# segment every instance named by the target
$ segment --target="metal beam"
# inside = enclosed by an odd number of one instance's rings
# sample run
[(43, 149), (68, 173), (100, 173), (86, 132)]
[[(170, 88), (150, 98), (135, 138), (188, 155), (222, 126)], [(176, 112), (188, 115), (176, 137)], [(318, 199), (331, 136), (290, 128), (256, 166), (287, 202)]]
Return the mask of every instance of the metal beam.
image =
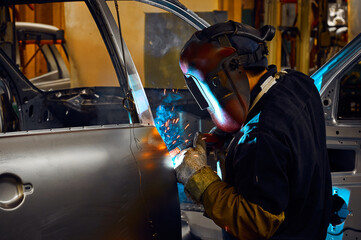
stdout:
[(310, 48), (310, 41), (311, 25), (309, 16), (311, 12), (311, 0), (298, 0), (298, 15), (297, 26), (300, 31), (300, 35), (297, 39), (297, 45), (296, 66), (297, 70), (309, 75)]
[(361, 32), (361, 28), (360, 15), (359, 16), (361, 9), (361, 1), (359, 0), (349, 0), (348, 3), (348, 41), (350, 41), (355, 37)]
[(271, 25), (275, 27), (276, 29), (276, 33), (274, 38), (269, 44), (269, 49), (270, 55), (269, 53), (268, 58), (269, 64), (275, 64), (279, 70), (281, 67), (281, 58), (282, 38), (281, 33), (279, 29), (278, 28), (281, 24), (281, 4), (280, 0), (266, 0), (265, 3), (265, 24)]

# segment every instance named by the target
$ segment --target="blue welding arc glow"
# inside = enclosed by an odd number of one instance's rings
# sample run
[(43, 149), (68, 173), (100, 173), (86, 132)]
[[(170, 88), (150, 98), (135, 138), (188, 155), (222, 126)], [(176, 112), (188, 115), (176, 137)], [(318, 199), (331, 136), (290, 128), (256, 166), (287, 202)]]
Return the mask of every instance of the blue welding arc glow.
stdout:
[(323, 82), (323, 78), (325, 74), (326, 73), (335, 66), (337, 62), (339, 62), (342, 57), (343, 59), (344, 54), (342, 53), (340, 53), (332, 59), (315, 73), (310, 77), (314, 79), (314, 83), (319, 91), (321, 90), (322, 82)]
[(133, 98), (137, 103), (136, 106), (137, 107), (139, 112), (141, 113), (149, 110), (149, 106), (148, 100), (145, 95), (144, 90), (141, 86), (138, 86), (137, 81), (136, 82), (132, 75), (129, 75), (129, 84), (132, 90)]
[[(331, 224), (329, 224), (327, 231), (327, 236), (326, 240), (342, 240), (343, 236), (343, 233), (339, 235), (334, 235), (340, 233), (344, 227), (344, 222), (345, 224), (344, 220), (342, 223), (335, 226), (334, 226)], [(332, 188), (332, 194), (338, 196), (344, 200), (346, 205), (346, 209), (348, 207), (350, 198), (350, 190), (345, 188), (333, 187)]]
[(156, 109), (155, 125), (159, 133), (166, 145), (169, 151), (175, 148), (186, 141), (183, 137), (184, 131), (183, 122), (181, 118), (182, 107), (171, 104), (176, 101), (181, 99), (180, 95), (176, 93), (168, 93), (162, 97), (162, 102), (164, 105), (159, 105)]
[(220, 161), (217, 161), (217, 174), (222, 180), (222, 172), (220, 164)]
[[(360, 52), (361, 48), (361, 34), (360, 34), (356, 37), (348, 44), (338, 53), (333, 57), (317, 71), (310, 77), (315, 80), (314, 81), (314, 82), (318, 90), (321, 91), (322, 84), (324, 80), (324, 75), (332, 71), (337, 72), (334, 70), (338, 69), (341, 69), (347, 61), (354, 58)], [(322, 85), (327, 86), (326, 82)]]
[(243, 134), (243, 135), (239, 141), (238, 144), (241, 144), (246, 142), (246, 139), (248, 144), (256, 143), (257, 140), (256, 137), (252, 138), (250, 138), (250, 133), (257, 128), (257, 124), (259, 121), (260, 116), (261, 112), (260, 112), (255, 116), (240, 130)]
[(173, 165), (174, 163), (173, 167), (176, 168), (181, 164), (184, 158), (184, 156), (186, 152), (187, 151), (182, 151), (177, 155), (175, 156), (173, 160)]
[(139, 109), (139, 112), (142, 113), (148, 110), (148, 106), (149, 106), (148, 102), (143, 92), (141, 91), (143, 90), (138, 90), (133, 92), (133, 98), (134, 98), (139, 100), (137, 105)]

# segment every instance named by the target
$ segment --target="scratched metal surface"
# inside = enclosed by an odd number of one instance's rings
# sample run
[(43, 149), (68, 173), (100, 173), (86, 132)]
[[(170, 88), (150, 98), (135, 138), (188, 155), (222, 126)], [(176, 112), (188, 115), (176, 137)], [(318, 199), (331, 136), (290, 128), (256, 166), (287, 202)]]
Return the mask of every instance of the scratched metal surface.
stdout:
[(81, 130), (40, 133), (31, 133), (0, 137), (0, 184), (2, 180), (1, 174), (10, 173), (19, 177), (23, 184), (31, 183), (34, 193), (26, 195), (21, 205), (14, 209), (0, 209), (0, 239), (145, 239), (181, 239), (181, 221), (175, 176), (165, 145), (154, 127), (139, 126), (131, 128), (126, 125), (112, 128), (98, 128)]

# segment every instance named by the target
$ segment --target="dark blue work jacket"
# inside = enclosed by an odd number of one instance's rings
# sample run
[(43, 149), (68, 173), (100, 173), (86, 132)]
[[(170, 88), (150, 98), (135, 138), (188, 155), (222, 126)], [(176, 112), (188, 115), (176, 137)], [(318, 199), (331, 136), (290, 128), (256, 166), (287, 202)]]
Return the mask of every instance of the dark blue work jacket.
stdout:
[[(319, 93), (316, 88), (311, 78), (297, 71), (287, 70), (287, 74), (278, 79), (276, 84), (264, 95), (248, 115), (246, 123), (230, 144), (229, 150), (226, 161), (226, 182), (235, 187), (238, 193), (244, 196), (247, 200), (260, 206), (271, 213), (276, 214), (285, 213), (285, 220), (271, 239), (325, 239), (327, 227), (329, 222), (331, 202), (331, 180), (326, 146), (325, 125), (324, 114)], [(270, 67), (269, 71), (262, 77), (260, 81), (251, 92), (251, 102), (260, 91), (260, 87), (267, 77), (276, 73), (276, 67)]]

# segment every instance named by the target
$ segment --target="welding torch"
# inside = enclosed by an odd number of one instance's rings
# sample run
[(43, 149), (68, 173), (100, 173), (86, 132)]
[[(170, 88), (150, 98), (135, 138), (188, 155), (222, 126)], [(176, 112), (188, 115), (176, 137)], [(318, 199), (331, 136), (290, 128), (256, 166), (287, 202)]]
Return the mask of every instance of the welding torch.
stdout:
[[(207, 152), (209, 152), (214, 151), (214, 150), (223, 148), (230, 138), (230, 134), (226, 134), (222, 132), (216, 128), (214, 128), (208, 133), (203, 133), (197, 132), (195, 135), (194, 139), (196, 139), (197, 139), (199, 134), (203, 135), (202, 136), (202, 140), (204, 140), (206, 144)], [(195, 140), (192, 141), (186, 142), (185, 142), (179, 145), (175, 148), (170, 151), (170, 155), (173, 159), (178, 153), (184, 149), (191, 147), (196, 148), (195, 144), (196, 144)]]

